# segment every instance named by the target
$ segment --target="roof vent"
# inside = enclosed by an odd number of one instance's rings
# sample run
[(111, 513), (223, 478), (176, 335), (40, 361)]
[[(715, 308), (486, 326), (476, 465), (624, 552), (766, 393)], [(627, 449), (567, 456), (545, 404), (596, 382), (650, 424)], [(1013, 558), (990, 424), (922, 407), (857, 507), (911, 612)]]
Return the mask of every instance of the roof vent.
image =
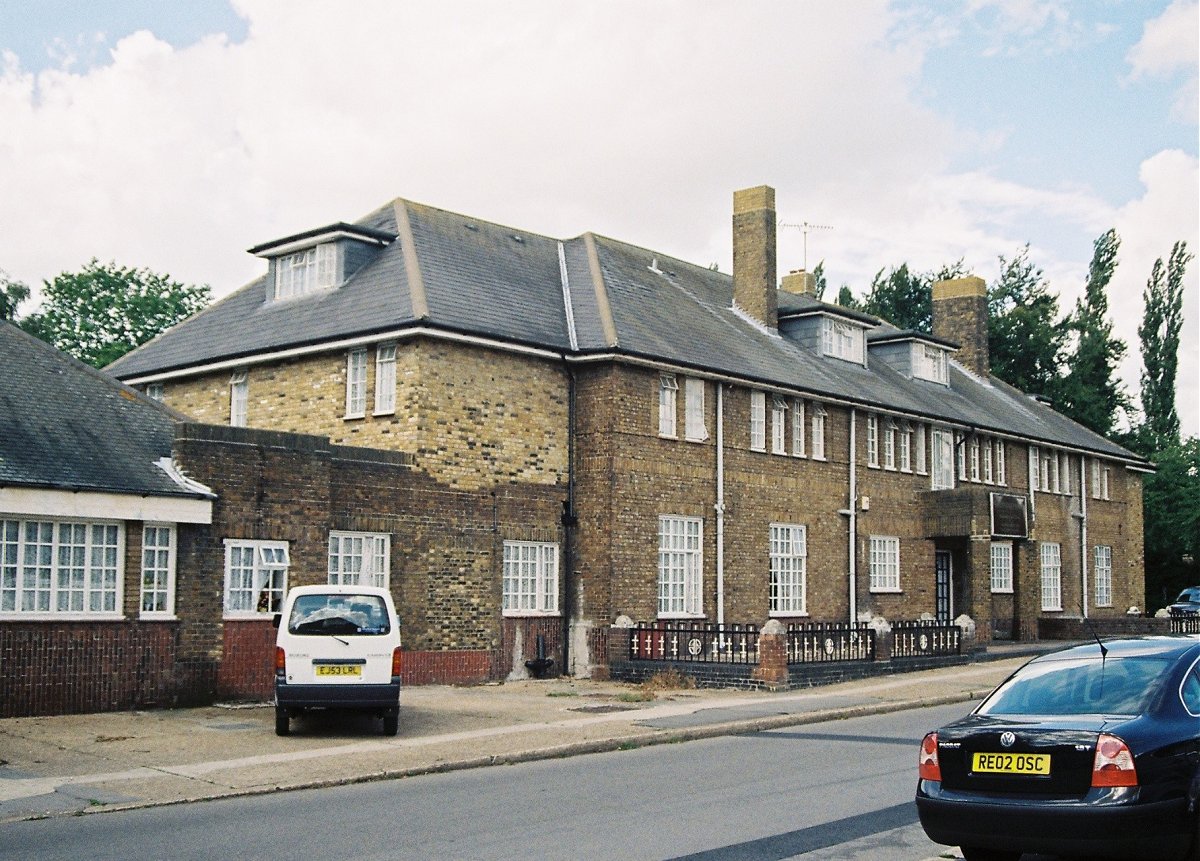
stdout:
[(511, 239), (516, 242), (523, 244), (525, 240), (522, 236), (515, 234), (511, 235)]
[(469, 230), (478, 232), (478, 226), (473, 223), (464, 223), (464, 227)]

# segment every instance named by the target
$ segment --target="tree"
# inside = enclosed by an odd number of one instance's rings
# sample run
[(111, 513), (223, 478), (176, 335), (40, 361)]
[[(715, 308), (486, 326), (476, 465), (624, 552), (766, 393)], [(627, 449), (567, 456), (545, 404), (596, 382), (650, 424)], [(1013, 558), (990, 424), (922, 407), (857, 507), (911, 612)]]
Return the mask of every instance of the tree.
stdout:
[(1116, 375), (1116, 368), (1126, 351), (1126, 343), (1112, 335), (1112, 325), (1108, 317), (1107, 288), (1116, 269), (1120, 240), (1115, 230), (1110, 229), (1095, 240), (1093, 255), (1083, 297), (1077, 302), (1073, 313), (1066, 322), (1067, 333), (1074, 336), (1074, 348), (1065, 358), (1065, 373), (1060, 385), (1055, 407), (1065, 415), (1102, 435), (1109, 436), (1116, 425), (1117, 413), (1129, 410), (1129, 402)]
[(873, 279), (863, 305), (864, 310), (889, 322), (901, 329), (928, 332), (932, 332), (932, 301), (930, 283), (927, 277), (911, 272), (905, 262), (898, 267), (894, 267), (885, 277), (883, 269), (879, 270)]
[(41, 309), (20, 321), (22, 328), (39, 338), (95, 367), (104, 367), (173, 325), (205, 307), (212, 297), (209, 286), (188, 286), (146, 269), (121, 268), (114, 263), (101, 264), (94, 258), (77, 273), (63, 272), (45, 284)]
[(1024, 392), (1043, 395), (1053, 399), (1057, 392), (1065, 332), (1061, 323), (1056, 320), (1058, 314), (1057, 299), (1049, 290), (1043, 271), (1028, 260), (1029, 245), (1025, 245), (1012, 259), (999, 256), (1001, 272), (997, 282), (988, 289), (988, 334), (991, 371), (998, 377)]
[(839, 289), (836, 301), (836, 304), (847, 309), (858, 310), (862, 310), (862, 305), (854, 296), (848, 284), (843, 284)]
[(1162, 257), (1156, 260), (1144, 293), (1144, 311), (1142, 323), (1138, 330), (1143, 359), (1143, 370), (1140, 377), (1143, 422), (1138, 431), (1142, 447), (1150, 452), (1160, 451), (1179, 439), (1180, 423), (1175, 401), (1175, 388), (1180, 332), (1182, 321), (1183, 279), (1188, 262), (1192, 259), (1184, 241), (1174, 243), (1168, 262), (1164, 282)]
[(4, 270), (0, 270), (0, 320), (15, 320), (17, 307), (30, 296), (30, 289), (24, 283), (11, 278)]
[(821, 301), (827, 288), (827, 281), (824, 268), (824, 262), (823, 260), (816, 265), (812, 272), (814, 279), (814, 298)]
[(1196, 561), (1200, 559), (1200, 438), (1191, 437), (1183, 442), (1176, 441), (1154, 454), (1155, 471), (1145, 476), (1143, 488), (1145, 568), (1147, 608), (1165, 607), (1185, 586), (1196, 585)]

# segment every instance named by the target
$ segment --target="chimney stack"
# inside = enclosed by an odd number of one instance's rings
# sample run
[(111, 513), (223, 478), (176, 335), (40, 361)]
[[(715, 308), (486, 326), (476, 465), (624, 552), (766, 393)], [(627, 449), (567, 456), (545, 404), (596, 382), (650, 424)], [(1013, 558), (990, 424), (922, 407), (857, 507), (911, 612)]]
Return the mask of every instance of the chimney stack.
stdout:
[(990, 367), (988, 340), (988, 310), (986, 285), (983, 279), (976, 276), (937, 281), (932, 286), (933, 324), (933, 335), (960, 344), (956, 357), (961, 363), (978, 376), (987, 378)]
[(776, 292), (776, 222), (774, 189), (765, 185), (734, 192), (733, 231), (733, 304), (750, 317), (772, 329), (778, 326), (778, 306)]
[(802, 269), (793, 271), (782, 277), (781, 289), (792, 294), (815, 296), (816, 290), (816, 276), (812, 273)]

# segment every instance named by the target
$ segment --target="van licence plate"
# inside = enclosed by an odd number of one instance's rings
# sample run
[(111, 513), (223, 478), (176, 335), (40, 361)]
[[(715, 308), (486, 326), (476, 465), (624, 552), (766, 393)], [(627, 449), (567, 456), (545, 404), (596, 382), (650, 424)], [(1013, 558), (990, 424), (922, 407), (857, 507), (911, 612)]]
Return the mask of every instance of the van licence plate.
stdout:
[(315, 665), (315, 676), (362, 676), (362, 665)]
[(1010, 774), (1017, 775), (1049, 776), (1051, 760), (1050, 754), (994, 753), (978, 752), (973, 755), (972, 770), (976, 773)]

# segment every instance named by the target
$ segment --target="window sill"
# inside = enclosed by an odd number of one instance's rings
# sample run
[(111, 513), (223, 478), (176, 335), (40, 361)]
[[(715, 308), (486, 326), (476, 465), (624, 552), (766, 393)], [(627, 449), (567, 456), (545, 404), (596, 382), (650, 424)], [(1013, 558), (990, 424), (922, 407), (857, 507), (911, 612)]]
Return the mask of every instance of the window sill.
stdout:
[(678, 434), (666, 434), (659, 432), (658, 436), (660, 439), (671, 440), (678, 440)]
[(659, 613), (655, 619), (659, 621), (702, 621), (706, 619), (705, 614), (669, 613)]
[(550, 618), (561, 617), (560, 611), (556, 609), (552, 611), (526, 610), (503, 610), (501, 615), (505, 618)]
[(705, 443), (709, 441), (709, 437), (697, 437), (687, 436), (684, 441), (691, 443)]
[(386, 416), (395, 415), (395, 409), (378, 410), (373, 412), (372, 415), (377, 417), (382, 416)]
[(769, 618), (782, 620), (794, 618), (798, 619), (802, 618), (806, 619), (811, 617), (806, 611), (800, 612), (772, 611), (769, 614)]
[(222, 617), (223, 621), (232, 622), (270, 622), (275, 614), (272, 612), (263, 612), (225, 611)]
[(128, 621), (122, 613), (91, 613), (76, 611), (67, 612), (45, 611), (32, 611), (22, 612), (6, 611), (0, 614), (0, 621), (7, 622), (101, 622)]
[(1010, 595), (1014, 594), (1014, 590), (1010, 587), (1011, 588), (993, 588), (990, 590), (992, 595)]
[(903, 590), (900, 588), (882, 588), (872, 587), (868, 589), (870, 594), (903, 594)]
[(360, 414), (347, 414), (343, 416), (343, 421), (361, 420), (366, 418), (366, 413)]
[(166, 613), (160, 612), (158, 613), (144, 612), (138, 615), (138, 621), (155, 622), (159, 621), (168, 622), (179, 621), (179, 618), (173, 613)]

